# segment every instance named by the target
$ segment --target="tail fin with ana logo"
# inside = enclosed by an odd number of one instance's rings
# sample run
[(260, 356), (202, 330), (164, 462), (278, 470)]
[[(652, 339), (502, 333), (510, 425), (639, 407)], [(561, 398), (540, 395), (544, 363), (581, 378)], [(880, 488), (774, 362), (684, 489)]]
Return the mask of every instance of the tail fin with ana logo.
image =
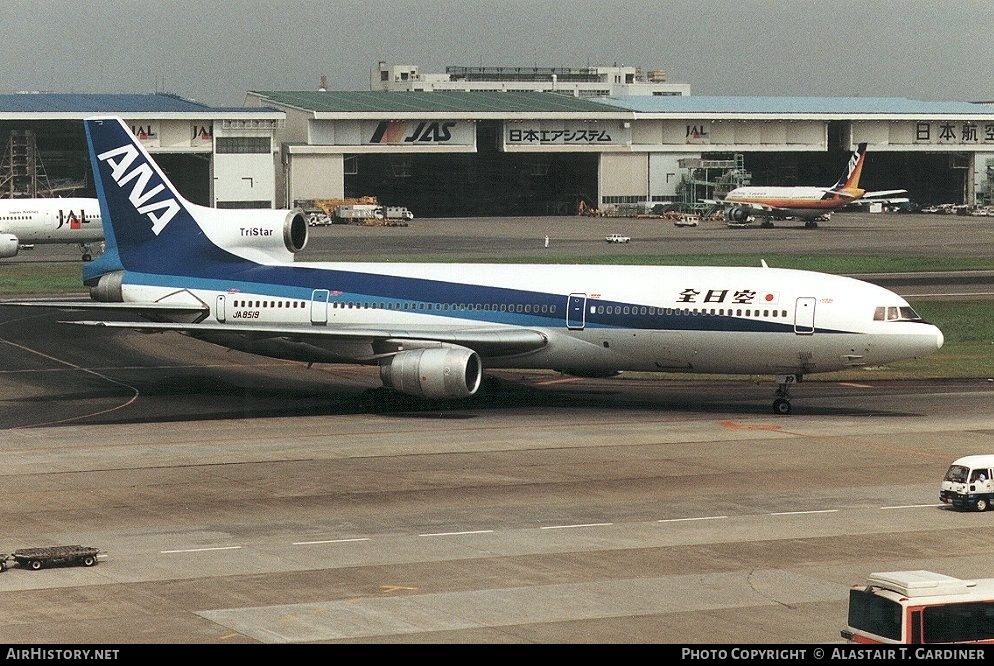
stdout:
[(307, 244), (307, 225), (303, 211), (298, 209), (216, 209), (192, 203), (183, 197), (121, 117), (88, 117), (84, 122), (95, 186), (103, 220), (106, 248), (102, 255), (84, 267), (84, 282), (88, 284), (111, 272), (120, 271), (171, 276), (210, 278), (239, 268), (248, 269), (255, 265), (292, 261), (293, 255)]

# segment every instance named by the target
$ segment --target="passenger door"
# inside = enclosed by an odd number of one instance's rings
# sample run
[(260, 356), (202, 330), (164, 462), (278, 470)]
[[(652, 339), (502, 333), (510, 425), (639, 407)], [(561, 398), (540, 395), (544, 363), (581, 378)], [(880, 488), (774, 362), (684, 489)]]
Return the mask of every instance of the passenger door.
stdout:
[(815, 311), (816, 299), (813, 297), (801, 297), (796, 299), (795, 315), (794, 332), (799, 335), (813, 335), (815, 328)]
[(574, 293), (569, 295), (567, 307), (566, 324), (567, 328), (571, 330), (582, 330), (585, 325), (585, 318), (586, 296), (584, 293)]

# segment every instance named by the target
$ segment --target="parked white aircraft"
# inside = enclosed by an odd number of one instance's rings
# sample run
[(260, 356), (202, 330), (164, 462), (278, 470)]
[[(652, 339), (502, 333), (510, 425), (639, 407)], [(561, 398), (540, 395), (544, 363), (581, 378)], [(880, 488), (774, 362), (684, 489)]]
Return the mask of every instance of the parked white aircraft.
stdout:
[(104, 236), (98, 200), (93, 198), (34, 198), (30, 199), (0, 199), (0, 259), (16, 256), (22, 246), (41, 244), (78, 244), (84, 261), (90, 261), (93, 255), (92, 246), (103, 241)]
[(92, 301), (15, 303), (78, 310), (126, 311), (140, 314), (146, 321), (94, 320), (69, 322), (79, 325), (180, 333), (226, 347), (273, 357), (316, 363), (377, 364), (383, 383), (401, 393), (433, 399), (464, 398), (478, 392), (485, 368), (543, 368), (581, 376), (609, 376), (625, 370), (777, 375), (775, 413), (791, 413), (788, 388), (806, 374), (888, 363), (933, 353), (943, 345), (942, 331), (923, 320), (902, 297), (878, 286), (841, 276), (766, 267), (745, 268), (405, 263), (296, 263), (292, 256), (306, 245), (308, 224), (301, 210), (219, 210), (185, 201), (119, 117), (97, 117), (85, 121), (95, 182), (103, 214), (107, 247), (101, 256), (83, 266), (84, 282), (91, 287)]
[(805, 226), (810, 228), (817, 227), (817, 219), (829, 217), (833, 212), (856, 201), (871, 200), (888, 203), (907, 202), (907, 197), (893, 198), (899, 194), (906, 194), (907, 190), (892, 190), (868, 192), (858, 187), (865, 158), (867, 143), (860, 143), (850, 158), (846, 170), (832, 187), (794, 186), (744, 186), (733, 189), (723, 199), (709, 200), (705, 202), (723, 206), (726, 222), (730, 226), (748, 226), (752, 218), (764, 218), (763, 226), (772, 226), (772, 217), (795, 217), (805, 220)]

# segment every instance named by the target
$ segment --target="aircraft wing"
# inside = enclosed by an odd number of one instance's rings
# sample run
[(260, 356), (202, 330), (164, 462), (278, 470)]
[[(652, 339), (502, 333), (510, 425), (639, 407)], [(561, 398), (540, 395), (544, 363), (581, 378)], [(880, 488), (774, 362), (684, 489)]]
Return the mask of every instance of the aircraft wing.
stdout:
[(405, 342), (439, 342), (465, 346), (485, 357), (503, 356), (527, 353), (544, 347), (549, 342), (545, 334), (532, 329), (495, 327), (463, 328), (421, 327), (400, 330), (345, 326), (304, 324), (300, 325), (230, 324), (203, 320), (210, 312), (206, 306), (198, 304), (31, 300), (27, 301), (0, 301), (0, 306), (35, 307), (72, 311), (91, 310), (140, 315), (154, 319), (157, 315), (171, 317), (184, 316), (192, 322), (82, 320), (66, 320), (59, 323), (86, 326), (136, 330), (142, 332), (160, 332), (173, 331), (193, 335), (234, 336), (255, 340), (278, 339), (328, 345), (337, 342), (344, 344), (366, 343), (390, 353), (392, 347), (400, 347)]
[(758, 211), (767, 212), (774, 212), (776, 209), (766, 204), (757, 202), (737, 201), (729, 201), (722, 199), (702, 199), (701, 201), (708, 204), (722, 206), (733, 206), (741, 208), (746, 208)]
[(247, 324), (229, 325), (218, 322), (184, 323), (180, 322), (73, 321), (61, 321), (66, 324), (136, 330), (142, 332), (161, 332), (172, 331), (197, 336), (239, 336), (243, 339), (258, 340), (276, 339), (313, 344), (340, 343), (346, 344), (367, 343), (383, 354), (395, 353), (406, 342), (442, 342), (467, 347), (485, 357), (506, 356), (526, 353), (541, 349), (549, 342), (545, 333), (533, 329), (488, 327), (468, 328), (415, 327), (408, 329), (394, 329), (328, 325)]

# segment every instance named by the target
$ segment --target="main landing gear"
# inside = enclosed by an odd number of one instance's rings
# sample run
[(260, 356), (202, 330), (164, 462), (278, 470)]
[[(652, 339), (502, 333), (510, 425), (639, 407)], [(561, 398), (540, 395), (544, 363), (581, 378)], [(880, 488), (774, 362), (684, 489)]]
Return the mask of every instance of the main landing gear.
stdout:
[(79, 247), (82, 254), (82, 261), (87, 262), (91, 261), (93, 258), (93, 254), (91, 249), (91, 245), (87, 243), (80, 243)]
[(792, 409), (790, 402), (789, 389), (790, 385), (796, 382), (800, 382), (802, 377), (799, 373), (798, 375), (778, 375), (776, 379), (778, 386), (775, 392), (776, 398), (773, 403), (773, 410), (775, 414), (783, 415), (787, 415), (791, 413)]

